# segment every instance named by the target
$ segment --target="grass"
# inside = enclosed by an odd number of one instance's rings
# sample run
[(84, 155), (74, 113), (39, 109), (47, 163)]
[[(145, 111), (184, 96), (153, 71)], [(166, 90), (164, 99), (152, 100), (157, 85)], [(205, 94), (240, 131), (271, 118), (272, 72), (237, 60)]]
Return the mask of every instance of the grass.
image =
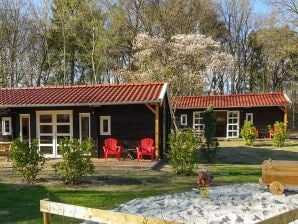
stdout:
[[(187, 176), (180, 176), (173, 173), (170, 166), (166, 164), (159, 169), (138, 169), (131, 167), (112, 168), (107, 166), (97, 166), (95, 174), (88, 178), (88, 182), (79, 186), (65, 186), (58, 180), (50, 166), (41, 172), (41, 177), (48, 181), (31, 185), (22, 184), (20, 175), (14, 173), (14, 171), (3, 162), (0, 166), (0, 223), (41, 223), (41, 214), (39, 211), (39, 200), (48, 197), (54, 201), (67, 203), (89, 207), (105, 209), (112, 209), (121, 204), (136, 198), (143, 198), (157, 195), (189, 191), (196, 186), (197, 175)], [(214, 185), (237, 183), (252, 182), (256, 183), (261, 176), (261, 162), (269, 157), (273, 159), (281, 159), (298, 160), (298, 141), (290, 141), (284, 149), (274, 149), (266, 142), (258, 142), (256, 146), (250, 147), (244, 146), (240, 141), (226, 141), (221, 143), (221, 149), (215, 164), (199, 164), (199, 169), (204, 168), (210, 170), (214, 177)], [(79, 223), (79, 220), (75, 220), (59, 216), (52, 216), (52, 223)]]

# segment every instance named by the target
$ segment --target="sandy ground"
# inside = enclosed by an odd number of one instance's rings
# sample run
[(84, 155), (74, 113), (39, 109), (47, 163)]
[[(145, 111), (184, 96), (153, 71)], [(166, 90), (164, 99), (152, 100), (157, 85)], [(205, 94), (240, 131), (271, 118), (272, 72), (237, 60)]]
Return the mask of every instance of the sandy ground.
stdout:
[[(214, 223), (254, 223), (271, 217), (284, 212), (298, 207), (298, 188), (292, 188), (280, 196), (275, 196), (268, 192), (266, 187), (258, 184), (236, 184), (214, 187), (210, 187), (209, 192), (209, 198), (202, 197), (198, 192), (194, 191), (183, 193), (167, 195), (142, 199), (136, 199), (121, 205), (114, 211), (143, 215), (149, 217), (157, 217), (166, 219), (179, 221), (190, 224), (197, 223), (202, 224), (206, 223), (210, 224)], [(292, 223), (298, 224), (298, 220)]]

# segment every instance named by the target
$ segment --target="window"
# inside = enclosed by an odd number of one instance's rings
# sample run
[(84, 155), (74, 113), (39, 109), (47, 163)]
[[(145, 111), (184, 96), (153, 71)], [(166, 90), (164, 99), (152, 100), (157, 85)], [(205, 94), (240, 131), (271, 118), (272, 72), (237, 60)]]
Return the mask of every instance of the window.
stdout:
[(246, 113), (246, 119), (247, 121), (251, 121), (253, 124), (253, 113)]
[(12, 135), (11, 119), (11, 117), (2, 117), (2, 135)]
[(187, 125), (187, 114), (181, 114), (181, 125)]
[(29, 141), (30, 142), (31, 135), (30, 130), (30, 114), (20, 114), (20, 136), (21, 140)]
[(239, 111), (228, 111), (227, 115), (228, 119), (227, 126), (227, 137), (230, 138), (238, 138), (239, 136)]
[(80, 113), (80, 124), (79, 122), (80, 128), (80, 138), (81, 140), (85, 140), (89, 138), (90, 138), (90, 113)]
[(204, 130), (205, 125), (203, 124), (203, 120), (202, 113), (204, 112), (193, 112), (193, 128), (198, 131)]
[(100, 135), (111, 135), (111, 117), (109, 116), (100, 116)]

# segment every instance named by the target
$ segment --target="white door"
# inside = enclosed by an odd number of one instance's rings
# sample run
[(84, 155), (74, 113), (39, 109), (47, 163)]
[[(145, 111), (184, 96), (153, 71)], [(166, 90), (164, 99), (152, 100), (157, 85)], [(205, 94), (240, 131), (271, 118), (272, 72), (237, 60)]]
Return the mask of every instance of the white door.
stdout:
[(64, 138), (72, 138), (73, 134), (72, 129), (73, 131), (72, 120), (72, 111), (37, 111), (37, 137), (39, 140), (39, 148), (40, 152), (44, 154), (47, 157), (60, 157), (61, 155), (59, 148), (59, 142)]
[(239, 111), (228, 111), (227, 114), (227, 138), (239, 138)]

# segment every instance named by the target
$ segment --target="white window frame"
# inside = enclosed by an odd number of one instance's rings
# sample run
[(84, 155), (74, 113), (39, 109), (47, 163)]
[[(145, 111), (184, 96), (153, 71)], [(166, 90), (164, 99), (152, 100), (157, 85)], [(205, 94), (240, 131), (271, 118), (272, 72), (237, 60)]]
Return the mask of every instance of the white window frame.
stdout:
[(28, 118), (29, 120), (29, 142), (31, 142), (31, 127), (30, 118), (30, 114), (20, 114), (20, 124), (19, 122), (20, 126), (20, 130), (18, 131), (20, 131), (19, 135), (21, 140), (23, 140), (22, 125), (22, 118)]
[[(58, 145), (59, 147), (58, 141), (58, 137), (65, 136), (69, 136), (71, 140), (73, 137), (73, 111), (71, 110), (52, 110), (48, 111), (36, 111), (36, 132), (38, 140), (38, 147), (40, 152), (40, 146), (46, 146), (53, 147), (52, 154), (44, 154), (45, 157), (50, 158), (59, 158), (62, 156), (58, 154)], [(70, 133), (57, 133), (57, 126), (60, 125), (70, 125)], [(57, 122), (57, 115), (60, 114), (67, 114), (71, 117), (69, 122)], [(51, 125), (53, 129), (51, 133), (40, 133), (40, 125)], [(51, 115), (52, 117), (52, 122), (48, 123), (44, 123), (40, 122), (40, 115)], [(53, 136), (53, 139), (52, 143), (40, 143), (40, 136)]]
[[(2, 117), (2, 135), (12, 135), (12, 122), (11, 117)], [(5, 122), (8, 121), (9, 123), (9, 130), (10, 131), (6, 132), (5, 127)]]
[[(111, 116), (100, 116), (100, 135), (111, 135)], [(103, 131), (103, 122), (104, 120), (108, 120), (108, 131), (106, 132)]]
[(181, 125), (187, 125), (188, 121), (187, 123), (187, 114), (181, 114), (181, 116), (180, 121)]
[(248, 116), (251, 116), (251, 121), (253, 124), (253, 113), (246, 113), (246, 119), (244, 120), (248, 121)]
[(89, 121), (89, 134), (88, 138), (92, 137), (91, 136), (91, 120), (90, 113), (79, 113), (79, 128), (80, 136), (80, 140), (82, 140), (82, 124), (81, 126), (82, 117), (88, 117)]
[[(205, 126), (202, 121), (203, 121), (203, 117), (200, 115), (204, 112), (202, 111), (194, 111), (193, 114), (193, 129), (195, 129), (197, 131), (203, 131), (205, 128)], [(196, 118), (195, 119), (196, 114), (199, 114), (199, 118)], [(196, 119), (200, 120), (199, 121), (199, 123), (194, 122), (196, 121)]]
[[(238, 111), (227, 111), (227, 134), (226, 132), (227, 138), (239, 138), (239, 129), (240, 123), (239, 125), (240, 121), (240, 112)], [(229, 114), (231, 113), (236, 113), (237, 115), (237, 123), (229, 123)], [(229, 130), (229, 126), (231, 125), (237, 125), (237, 130), (233, 130)], [(229, 136), (229, 132), (235, 132), (237, 131), (236, 136)]]

